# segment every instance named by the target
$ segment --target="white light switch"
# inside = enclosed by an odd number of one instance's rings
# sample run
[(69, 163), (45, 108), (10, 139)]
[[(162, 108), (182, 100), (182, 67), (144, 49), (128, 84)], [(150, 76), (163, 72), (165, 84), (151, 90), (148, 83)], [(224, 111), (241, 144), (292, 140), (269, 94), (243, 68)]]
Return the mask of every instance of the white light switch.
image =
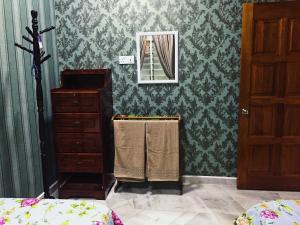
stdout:
[(134, 64), (134, 56), (119, 56), (119, 64)]

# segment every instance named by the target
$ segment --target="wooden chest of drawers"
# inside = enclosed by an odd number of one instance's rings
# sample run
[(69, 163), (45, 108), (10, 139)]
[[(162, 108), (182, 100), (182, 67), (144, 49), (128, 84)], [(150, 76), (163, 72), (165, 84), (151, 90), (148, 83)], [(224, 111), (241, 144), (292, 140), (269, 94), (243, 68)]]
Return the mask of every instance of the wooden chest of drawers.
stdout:
[(108, 174), (109, 164), (109, 155), (112, 150), (111, 145), (111, 129), (110, 120), (112, 113), (111, 78), (110, 70), (104, 69), (98, 70), (69, 70), (62, 72), (61, 78), (62, 82), (62, 87), (51, 91), (52, 99), (57, 161), (57, 166), (59, 177), (59, 194), (60, 198), (76, 197), (89, 197), (101, 199), (105, 199), (113, 181), (112, 177)]

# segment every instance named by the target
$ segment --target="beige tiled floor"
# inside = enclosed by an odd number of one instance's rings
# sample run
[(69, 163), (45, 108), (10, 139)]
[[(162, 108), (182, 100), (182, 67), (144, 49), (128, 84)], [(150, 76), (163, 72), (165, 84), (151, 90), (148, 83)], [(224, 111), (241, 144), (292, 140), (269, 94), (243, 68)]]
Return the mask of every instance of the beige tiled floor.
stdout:
[(128, 187), (124, 186), (116, 193), (112, 190), (105, 203), (119, 214), (125, 225), (228, 225), (232, 225), (234, 219), (246, 209), (253, 205), (265, 200), (270, 200), (282, 198), (289, 199), (300, 199), (300, 192), (285, 192), (237, 190), (235, 185), (210, 184), (192, 183), (185, 183), (183, 196), (178, 194), (176, 190), (165, 190), (148, 187)]

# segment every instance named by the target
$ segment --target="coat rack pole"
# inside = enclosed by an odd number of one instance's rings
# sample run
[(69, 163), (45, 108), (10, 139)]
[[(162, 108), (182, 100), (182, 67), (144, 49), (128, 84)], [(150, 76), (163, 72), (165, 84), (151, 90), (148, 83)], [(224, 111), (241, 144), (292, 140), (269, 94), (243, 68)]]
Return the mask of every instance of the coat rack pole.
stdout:
[(34, 54), (33, 62), (33, 66), (35, 71), (36, 89), (36, 100), (38, 111), (38, 122), (39, 130), (40, 146), (42, 166), (44, 195), (44, 198), (53, 198), (50, 196), (49, 189), (48, 170), (48, 166), (47, 151), (45, 141), (46, 140), (45, 133), (45, 123), (44, 114), (43, 93), (41, 81), (41, 55), (39, 43), (39, 39), (38, 22), (37, 18), (38, 14), (37, 11), (31, 11), (32, 20), (33, 42), (33, 56)]
[(31, 10), (32, 22), (32, 31), (29, 27), (25, 27), (27, 31), (33, 39), (32, 41), (27, 37), (23, 35), (22, 37), (33, 46), (33, 51), (15, 42), (15, 46), (33, 55), (33, 66), (34, 74), (36, 82), (36, 101), (38, 112), (39, 140), (40, 138), (40, 151), (42, 166), (42, 174), (44, 194), (44, 198), (54, 198), (50, 195), (49, 190), (48, 169), (48, 165), (47, 150), (45, 142), (46, 138), (45, 131), (44, 106), (43, 101), (43, 93), (41, 81), (41, 64), (49, 59), (52, 55), (48, 55), (41, 59), (41, 58), (45, 53), (43, 50), (41, 54), (42, 45), (42, 41), (41, 34), (55, 29), (54, 25), (39, 32), (38, 29), (38, 21), (37, 19), (38, 15), (38, 11)]

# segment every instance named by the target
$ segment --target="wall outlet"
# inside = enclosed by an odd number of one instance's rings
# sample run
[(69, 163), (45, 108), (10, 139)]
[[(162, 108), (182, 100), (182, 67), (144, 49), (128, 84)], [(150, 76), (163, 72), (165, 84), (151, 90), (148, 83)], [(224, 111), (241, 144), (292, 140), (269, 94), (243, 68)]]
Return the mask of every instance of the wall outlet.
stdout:
[(134, 64), (134, 56), (119, 56), (119, 64)]

